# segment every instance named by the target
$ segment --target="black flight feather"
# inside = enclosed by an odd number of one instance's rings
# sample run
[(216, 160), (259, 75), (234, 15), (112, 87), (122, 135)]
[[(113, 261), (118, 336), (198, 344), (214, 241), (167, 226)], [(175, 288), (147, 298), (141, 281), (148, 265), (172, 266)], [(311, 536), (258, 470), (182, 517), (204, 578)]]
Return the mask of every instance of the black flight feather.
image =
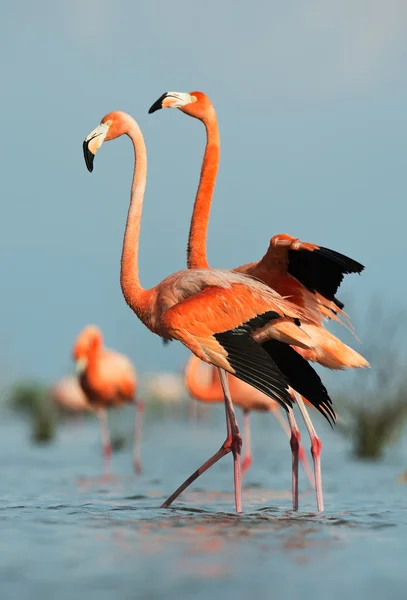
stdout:
[(287, 380), (268, 353), (250, 336), (251, 331), (264, 326), (272, 319), (279, 318), (279, 314), (273, 311), (269, 311), (250, 320), (240, 326), (225, 332), (214, 334), (215, 338), (228, 353), (228, 361), (235, 371), (235, 376), (262, 392), (280, 404), (285, 410), (292, 405), (292, 400), (288, 390), (289, 385)]
[(319, 376), (311, 365), (299, 354), (290, 346), (277, 340), (270, 340), (262, 344), (262, 348), (268, 353), (287, 380), (290, 386), (309, 401), (316, 409), (320, 411), (332, 426), (335, 422), (336, 418), (329, 395)]
[(345, 274), (360, 273), (364, 270), (364, 266), (358, 262), (344, 255), (321, 246), (319, 249), (313, 251), (305, 250), (288, 250), (288, 272), (307, 288), (312, 292), (317, 292), (329, 300), (334, 302), (339, 308), (343, 308), (343, 304), (334, 297), (342, 281)]

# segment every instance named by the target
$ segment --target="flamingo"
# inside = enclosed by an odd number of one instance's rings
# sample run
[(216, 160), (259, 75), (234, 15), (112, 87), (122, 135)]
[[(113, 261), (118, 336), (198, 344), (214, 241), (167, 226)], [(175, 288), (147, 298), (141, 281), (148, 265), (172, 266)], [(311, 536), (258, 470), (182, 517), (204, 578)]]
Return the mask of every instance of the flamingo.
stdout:
[(170, 275), (152, 289), (144, 289), (140, 283), (138, 253), (141, 218), (147, 174), (147, 158), (144, 138), (136, 121), (129, 115), (121, 111), (115, 111), (106, 115), (101, 122), (84, 140), (83, 149), (86, 166), (92, 173), (95, 154), (105, 142), (127, 135), (132, 141), (134, 153), (134, 166), (130, 200), (122, 250), (120, 283), (125, 300), (139, 319), (150, 331), (167, 340), (178, 340), (203, 361), (218, 367), (224, 395), (227, 431), (226, 439), (219, 450), (184, 482), (161, 506), (166, 507), (192, 482), (225, 455), (232, 451), (234, 467), (235, 506), (238, 513), (242, 512), (240, 460), (242, 440), (236, 419), (226, 374), (228, 372), (265, 393), (287, 410), (292, 404), (289, 390), (290, 386), (306, 396), (330, 422), (334, 421), (335, 415), (330, 398), (319, 377), (309, 364), (286, 344), (294, 344), (303, 348), (316, 347), (311, 334), (304, 332), (302, 323), (318, 324), (313, 315), (285, 299), (266, 285), (242, 273), (211, 269), (186, 269)]
[(70, 375), (62, 378), (54, 385), (51, 387), (50, 394), (52, 400), (64, 409), (75, 412), (95, 411), (99, 420), (101, 433), (102, 449), (105, 460), (109, 460), (112, 453), (109, 430), (106, 412), (105, 408), (94, 408), (89, 402), (76, 376)]
[[(344, 274), (362, 272), (365, 266), (344, 255), (323, 247), (305, 242), (286, 234), (272, 236), (267, 252), (261, 260), (238, 267), (233, 271), (248, 274), (260, 280), (284, 296), (289, 297), (291, 302), (311, 311), (317, 321), (316, 325), (303, 325), (307, 332), (320, 333), (319, 342), (312, 349), (294, 348), (305, 358), (332, 369), (369, 367), (368, 362), (358, 353), (321, 328), (322, 319), (331, 318), (342, 322), (340, 317), (348, 318), (342, 310), (344, 305), (335, 296)], [(195, 91), (190, 93), (166, 92), (149, 108), (150, 114), (162, 108), (178, 108), (182, 112), (203, 122), (207, 138), (200, 178), (195, 200), (188, 241), (187, 264), (189, 268), (209, 268), (206, 251), (207, 230), (213, 193), (218, 169), (220, 153), (220, 135), (215, 110), (209, 98), (203, 92)], [(298, 394), (294, 395), (306, 425), (311, 441), (311, 452), (313, 457), (318, 511), (323, 511), (323, 500), (320, 457), (322, 446), (302, 399)], [(290, 409), (288, 415), (291, 431), (291, 446), (293, 454), (293, 490), (297, 489), (296, 484), (300, 435)], [(293, 507), (299, 503), (293, 495)]]
[(72, 350), (72, 356), (75, 361), (80, 385), (90, 406), (97, 410), (101, 425), (103, 450), (105, 458), (111, 458), (111, 448), (106, 409), (121, 406), (129, 402), (136, 406), (136, 418), (134, 438), (133, 461), (135, 471), (139, 473), (142, 471), (141, 460), (141, 448), (142, 416), (145, 404), (136, 398), (137, 380), (135, 370), (130, 360), (124, 355), (103, 346), (103, 338), (101, 330), (96, 325), (88, 325), (78, 335)]
[[(231, 375), (228, 375), (229, 387), (234, 404), (242, 409), (243, 413), (245, 449), (242, 464), (242, 478), (252, 464), (250, 414), (252, 410), (272, 413), (290, 440), (291, 431), (281, 414), (279, 406), (276, 402), (261, 392)], [(186, 389), (192, 397), (201, 402), (208, 403), (218, 403), (223, 401), (223, 394), (217, 370), (213, 368), (207, 370), (211, 376), (209, 385), (202, 383), (199, 372), (204, 363), (192, 354), (185, 368), (184, 381)], [(314, 483), (303, 447), (299, 446), (299, 458), (312, 486)]]

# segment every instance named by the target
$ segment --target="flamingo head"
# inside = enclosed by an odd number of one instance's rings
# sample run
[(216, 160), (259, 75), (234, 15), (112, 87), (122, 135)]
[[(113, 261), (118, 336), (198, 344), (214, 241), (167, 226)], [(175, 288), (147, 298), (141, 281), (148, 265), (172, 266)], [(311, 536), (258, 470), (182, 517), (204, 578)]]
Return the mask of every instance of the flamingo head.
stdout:
[(104, 141), (110, 141), (128, 132), (131, 117), (122, 111), (114, 111), (106, 115), (101, 122), (86, 138), (83, 143), (83, 149), (85, 162), (89, 172), (93, 172), (93, 162), (96, 153), (102, 145)]
[(88, 325), (81, 331), (76, 340), (72, 350), (72, 357), (76, 364), (76, 369), (78, 373), (82, 373), (86, 369), (90, 355), (94, 350), (102, 345), (103, 339), (101, 330), (96, 325)]
[(209, 111), (214, 109), (208, 97), (203, 92), (195, 91), (190, 93), (174, 92), (166, 92), (151, 106), (148, 112), (150, 114), (162, 108), (177, 108), (186, 114), (199, 119), (204, 120)]

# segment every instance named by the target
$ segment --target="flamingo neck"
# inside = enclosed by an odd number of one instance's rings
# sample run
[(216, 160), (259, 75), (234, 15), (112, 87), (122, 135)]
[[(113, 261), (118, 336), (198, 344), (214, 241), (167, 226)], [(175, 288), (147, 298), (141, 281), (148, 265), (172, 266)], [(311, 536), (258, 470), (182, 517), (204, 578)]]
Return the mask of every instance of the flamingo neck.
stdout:
[(127, 133), (133, 143), (134, 153), (134, 167), (130, 201), (124, 237), (121, 261), (121, 274), (120, 281), (123, 294), (127, 303), (143, 322), (147, 310), (148, 292), (140, 285), (138, 258), (140, 227), (147, 173), (147, 156), (145, 142), (141, 131), (136, 122), (131, 119)]
[(87, 356), (88, 369), (92, 369), (98, 361), (103, 351), (103, 343), (101, 337), (95, 337), (92, 341), (88, 349)]
[(206, 244), (207, 232), (213, 193), (215, 185), (219, 162), (220, 154), (220, 138), (218, 125), (214, 108), (211, 106), (202, 120), (205, 126), (207, 138), (205, 151), (201, 169), (200, 179), (195, 199), (188, 241), (187, 258), (187, 262), (188, 268), (208, 268), (206, 249)]
[(188, 363), (185, 372), (185, 386), (191, 396), (200, 401), (209, 403), (216, 402), (221, 402), (223, 399), (223, 394), (219, 379), (217, 381), (213, 378), (211, 378), (211, 382), (207, 385), (202, 384), (199, 377), (199, 369), (201, 364), (201, 360), (194, 356), (193, 356)]

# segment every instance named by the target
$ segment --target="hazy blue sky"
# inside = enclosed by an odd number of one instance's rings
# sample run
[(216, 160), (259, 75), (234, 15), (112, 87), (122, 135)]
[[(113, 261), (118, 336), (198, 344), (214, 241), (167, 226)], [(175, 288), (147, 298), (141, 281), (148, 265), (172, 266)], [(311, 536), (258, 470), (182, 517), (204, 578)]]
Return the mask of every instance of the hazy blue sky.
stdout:
[(222, 145), (221, 164), (209, 231), (209, 255), (212, 266), (230, 267), (262, 257), (271, 236), (282, 231), (342, 251), (367, 265), (364, 276), (347, 278), (340, 297), (351, 298), (359, 310), (378, 292), (392, 309), (403, 305), (406, 290), (407, 90), (407, 4), (404, 0), (280, 1), (182, 0), (162, 1), (73, 0), (67, 1), (3, 2), (0, 9), (2, 127), (0, 148), (2, 215), (0, 226), (1, 309), (0, 313), (1, 367), (4, 376), (33, 375), (50, 380), (70, 368), (70, 348), (77, 333), (85, 323), (95, 322), (103, 328), (108, 345), (130, 353), (140, 371), (181, 367), (188, 353), (177, 343), (168, 348), (142, 326), (124, 303), (119, 284), (119, 261), (131, 179), (132, 149), (127, 138), (105, 145), (96, 158), (93, 176), (86, 171), (80, 143), (108, 111), (119, 109), (132, 113), (144, 131), (149, 155), (149, 172), (141, 241), (141, 280), (147, 288), (184, 265), (187, 234), (204, 144), (203, 125), (173, 110), (148, 116), (147, 109), (165, 91), (204, 90), (212, 99), (220, 121)]

